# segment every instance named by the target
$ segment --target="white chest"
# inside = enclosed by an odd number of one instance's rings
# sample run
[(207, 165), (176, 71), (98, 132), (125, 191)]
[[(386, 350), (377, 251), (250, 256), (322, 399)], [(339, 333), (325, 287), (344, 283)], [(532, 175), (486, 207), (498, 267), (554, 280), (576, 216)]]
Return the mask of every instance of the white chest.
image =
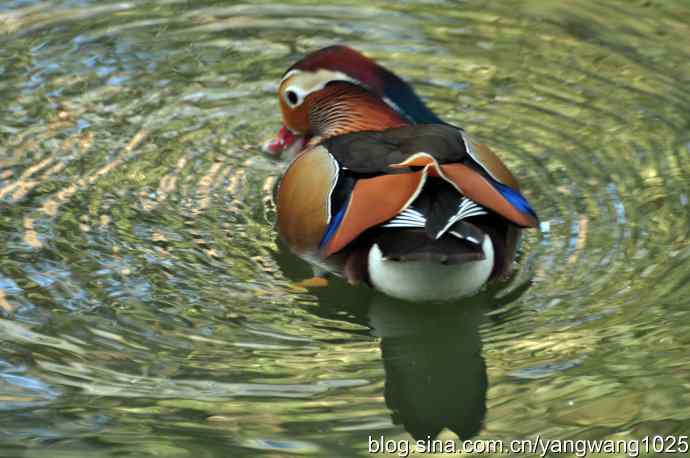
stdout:
[(493, 268), (494, 260), (494, 250), (490, 237), (486, 236), (482, 245), (486, 258), (482, 260), (450, 265), (418, 261), (412, 262), (401, 262), (384, 259), (378, 245), (374, 244), (369, 252), (368, 259), (369, 276), (374, 287), (387, 295), (397, 298), (410, 301), (426, 301), (451, 300), (474, 294), (486, 283)]

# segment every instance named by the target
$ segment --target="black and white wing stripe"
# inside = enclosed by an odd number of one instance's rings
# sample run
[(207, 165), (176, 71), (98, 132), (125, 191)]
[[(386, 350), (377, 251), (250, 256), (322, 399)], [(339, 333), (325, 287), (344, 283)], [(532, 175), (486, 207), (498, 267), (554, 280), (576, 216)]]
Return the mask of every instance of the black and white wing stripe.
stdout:
[[(456, 223), (470, 217), (484, 215), (488, 212), (481, 206), (475, 202), (465, 197), (464, 196), (458, 206), (457, 212), (449, 218), (445, 226), (433, 236), (436, 240), (444, 234)], [(418, 210), (410, 206), (382, 226), (388, 228), (425, 228), (427, 223), (427, 218)], [(468, 237), (454, 231), (450, 231), (449, 233), (459, 238), (468, 240), (473, 243), (481, 243), (481, 240), (474, 240), (474, 238)]]
[(396, 228), (425, 228), (427, 220), (424, 215), (420, 212), (412, 207), (408, 207), (396, 216), (383, 225), (383, 227)]
[(487, 212), (477, 203), (467, 198), (463, 198), (459, 205), (458, 212), (450, 218), (444, 228), (436, 234), (435, 238), (437, 239), (443, 235), (449, 228), (459, 221), (474, 216), (485, 215)]

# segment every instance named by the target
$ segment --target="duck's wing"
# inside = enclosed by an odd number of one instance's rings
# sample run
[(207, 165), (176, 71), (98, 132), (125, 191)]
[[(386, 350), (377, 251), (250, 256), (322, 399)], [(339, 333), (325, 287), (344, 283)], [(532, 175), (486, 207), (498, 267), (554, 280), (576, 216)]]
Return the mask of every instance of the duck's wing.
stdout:
[[(518, 190), (516, 180), (497, 156), (487, 148), (475, 148), (462, 130), (451, 126), (438, 124), (409, 126), (378, 132), (358, 132), (334, 137), (307, 151), (294, 160), (283, 177), (278, 194), (278, 221), (280, 231), (294, 250), (301, 253), (312, 251), (325, 258), (341, 250), (367, 229), (383, 224), (403, 213), (420, 194), (429, 178), (441, 179), (454, 187), (461, 195), (513, 223), (522, 227), (536, 227), (538, 223), (536, 215), (527, 201)], [(448, 225), (441, 220), (431, 223), (430, 227), (442, 230)]]
[(492, 211), (520, 227), (538, 227), (538, 219), (528, 202), (520, 192), (517, 181), (500, 159), (488, 147), (472, 144), (463, 131), (452, 126), (436, 124), (409, 126), (378, 132), (358, 132), (329, 139), (324, 144), (329, 154), (334, 157), (345, 174), (358, 177), (346, 190), (347, 200), (341, 197), (336, 218), (330, 226), (322, 244), (326, 255), (340, 250), (366, 229), (389, 220), (402, 212), (417, 198), (429, 176), (442, 178), (470, 200)]
[(474, 143), (462, 129), (446, 124), (422, 124), (389, 129), (382, 131), (372, 131), (356, 132), (331, 138), (324, 142), (331, 153), (347, 168), (356, 173), (390, 173), (390, 165), (403, 163), (418, 153), (428, 153), (440, 164), (462, 163), (477, 169), (492, 180), (519, 191), (519, 185), (515, 177), (497, 155), (487, 145)]

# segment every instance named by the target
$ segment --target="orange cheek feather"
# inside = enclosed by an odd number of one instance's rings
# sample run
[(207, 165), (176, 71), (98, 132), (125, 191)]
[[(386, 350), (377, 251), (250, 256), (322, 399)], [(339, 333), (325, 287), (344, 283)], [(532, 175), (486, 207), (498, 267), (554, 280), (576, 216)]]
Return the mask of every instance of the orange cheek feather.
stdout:
[(284, 123), (292, 131), (299, 134), (306, 134), (309, 130), (309, 126), (308, 111), (305, 103), (294, 109), (287, 106), (282, 97), (280, 97), (280, 107)]

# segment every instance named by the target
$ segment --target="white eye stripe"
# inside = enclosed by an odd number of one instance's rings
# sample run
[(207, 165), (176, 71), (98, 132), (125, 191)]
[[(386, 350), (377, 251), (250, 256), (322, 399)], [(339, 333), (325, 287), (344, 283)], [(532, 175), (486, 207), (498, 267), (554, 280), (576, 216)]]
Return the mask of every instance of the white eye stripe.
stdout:
[[(292, 108), (299, 106), (309, 94), (322, 90), (328, 83), (338, 81), (344, 81), (363, 86), (360, 82), (341, 72), (320, 69), (315, 72), (308, 72), (295, 69), (288, 72), (281, 81), (281, 85), (289, 80), (289, 85), (282, 91), (282, 95), (286, 103)], [(295, 96), (290, 96), (291, 92)]]
[(289, 78), (294, 75), (301, 73), (301, 71), (296, 69), (293, 69), (286, 73), (281, 80), (280, 83), (281, 84), (287, 80)]

